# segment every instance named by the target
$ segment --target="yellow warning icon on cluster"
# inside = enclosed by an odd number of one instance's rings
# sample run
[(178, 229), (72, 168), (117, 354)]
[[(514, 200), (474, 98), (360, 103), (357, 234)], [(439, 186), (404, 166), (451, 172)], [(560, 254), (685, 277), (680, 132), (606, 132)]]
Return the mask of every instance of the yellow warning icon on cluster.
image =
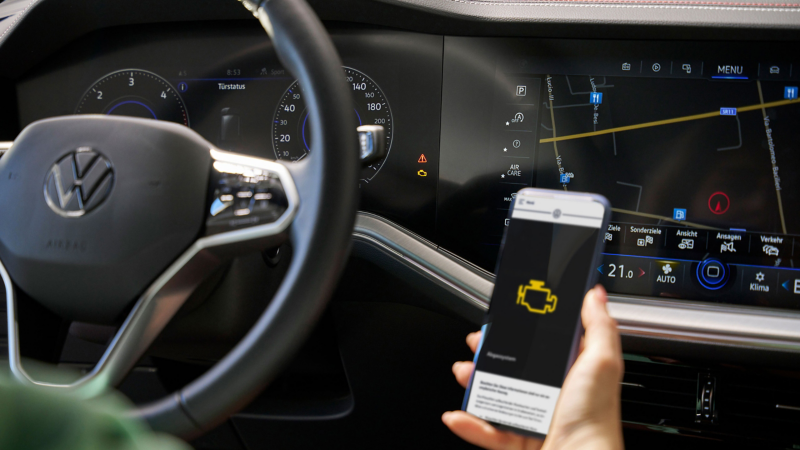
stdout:
[[(537, 280), (530, 280), (528, 285), (520, 285), (518, 291), (517, 304), (525, 306), (529, 312), (539, 314), (553, 313), (555, 311), (557, 303), (557, 296), (551, 294), (551, 289), (544, 287), (545, 282)], [(535, 293), (529, 296), (529, 292), (539, 292), (545, 294), (544, 296), (545, 302), (542, 308), (538, 309), (530, 305), (529, 300), (530, 298), (535, 296)]]

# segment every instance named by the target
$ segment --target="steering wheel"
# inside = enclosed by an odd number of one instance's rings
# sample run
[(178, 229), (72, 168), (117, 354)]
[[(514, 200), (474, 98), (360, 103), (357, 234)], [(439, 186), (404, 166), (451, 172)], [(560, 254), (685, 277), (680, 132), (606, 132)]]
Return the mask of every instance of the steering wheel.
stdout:
[[(42, 120), (26, 127), (0, 162), (0, 271), (7, 298), (9, 361), (15, 380), (45, 389), (66, 390), (82, 398), (95, 397), (120, 383), (197, 286), (228, 260), (243, 253), (263, 251), (290, 240), (294, 255), (276, 296), (246, 336), (220, 361), (192, 383), (164, 398), (129, 412), (149, 422), (154, 429), (188, 437), (206, 431), (249, 403), (279, 372), (314, 327), (334, 289), (348, 252), (357, 208), (358, 144), (340, 59), (324, 27), (304, 0), (264, 0), (260, 5), (243, 0), (269, 33), (281, 62), (303, 85), (314, 139), (309, 158), (288, 164), (222, 151), (182, 125), (151, 120), (106, 116), (70, 116)], [(16, 317), (16, 292), (25, 293), (65, 319), (105, 324), (124, 322), (98, 364), (84, 377), (71, 384), (55, 384), (33, 379), (21, 365)]]

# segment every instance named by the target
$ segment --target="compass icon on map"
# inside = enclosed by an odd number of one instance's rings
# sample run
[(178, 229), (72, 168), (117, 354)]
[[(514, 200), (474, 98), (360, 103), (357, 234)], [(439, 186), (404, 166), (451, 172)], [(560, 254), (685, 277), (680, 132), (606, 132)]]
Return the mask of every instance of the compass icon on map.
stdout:
[(729, 209), (730, 205), (730, 198), (723, 192), (719, 191), (712, 194), (709, 198), (708, 202), (708, 206), (711, 212), (717, 215), (721, 215), (725, 213)]

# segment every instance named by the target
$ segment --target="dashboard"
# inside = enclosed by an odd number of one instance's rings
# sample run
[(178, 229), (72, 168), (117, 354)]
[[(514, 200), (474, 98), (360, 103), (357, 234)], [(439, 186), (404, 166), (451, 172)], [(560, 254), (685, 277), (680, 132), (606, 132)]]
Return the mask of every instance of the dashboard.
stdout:
[[(104, 30), (78, 40), (18, 85), (19, 117), (22, 126), (45, 117), (73, 114), (117, 114), (171, 121), (187, 125), (220, 148), (249, 155), (292, 162), (306, 157), (309, 146), (308, 117), (302, 87), (281, 67), (269, 41), (257, 22), (241, 24), (155, 26)], [(442, 37), (391, 31), (372, 31), (368, 33), (344, 29), (334, 35), (344, 63), (343, 75), (353, 94), (353, 113), (358, 124), (384, 126), (388, 157), (363, 169), (359, 182), (362, 208), (398, 221), (426, 236), (434, 233), (438, 159)], [(426, 155), (425, 176), (420, 176), (420, 155)]]
[[(612, 224), (605, 231), (606, 249), (600, 271), (601, 281), (612, 294), (707, 303), (720, 303), (794, 310), (800, 309), (800, 239), (800, 220), (797, 175), (800, 171), (800, 63), (788, 42), (658, 41), (459, 37), (334, 24), (330, 30), (344, 63), (342, 75), (353, 93), (353, 111), (358, 123), (384, 126), (388, 156), (361, 171), (361, 210), (390, 220), (487, 274), (493, 271), (514, 193), (526, 186), (598, 193), (608, 197), (613, 208)], [(169, 24), (111, 28), (91, 33), (73, 42), (20, 80), (15, 86), (20, 126), (51, 116), (83, 113), (132, 115), (188, 125), (220, 148), (290, 162), (307, 157), (310, 139), (303, 89), (279, 64), (270, 43), (254, 20), (248, 23)]]

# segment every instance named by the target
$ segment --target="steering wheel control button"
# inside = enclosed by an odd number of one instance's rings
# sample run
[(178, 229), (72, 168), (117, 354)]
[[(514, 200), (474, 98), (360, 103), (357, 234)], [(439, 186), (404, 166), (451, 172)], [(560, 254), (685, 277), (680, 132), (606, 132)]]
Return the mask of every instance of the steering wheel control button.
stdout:
[(82, 216), (101, 204), (109, 195), (113, 184), (114, 174), (111, 164), (107, 158), (88, 147), (81, 147), (63, 157), (53, 165), (47, 175), (44, 190), (45, 201), (52, 210), (61, 216), (74, 218)]
[(697, 281), (705, 288), (711, 290), (717, 290), (724, 287), (729, 278), (730, 269), (727, 265), (717, 260), (709, 259), (698, 263), (696, 271)]
[[(366, 167), (382, 160), (387, 156), (387, 150), (385, 140), (385, 130), (383, 126), (379, 125), (362, 125), (357, 128), (359, 136), (359, 152), (362, 166)], [(421, 163), (428, 162), (423, 154), (418, 161)]]
[(208, 212), (206, 236), (274, 222), (280, 218), (289, 207), (282, 184), (278, 174), (263, 168), (242, 164), (219, 161), (215, 161), (212, 171), (212, 184), (214, 188)]

